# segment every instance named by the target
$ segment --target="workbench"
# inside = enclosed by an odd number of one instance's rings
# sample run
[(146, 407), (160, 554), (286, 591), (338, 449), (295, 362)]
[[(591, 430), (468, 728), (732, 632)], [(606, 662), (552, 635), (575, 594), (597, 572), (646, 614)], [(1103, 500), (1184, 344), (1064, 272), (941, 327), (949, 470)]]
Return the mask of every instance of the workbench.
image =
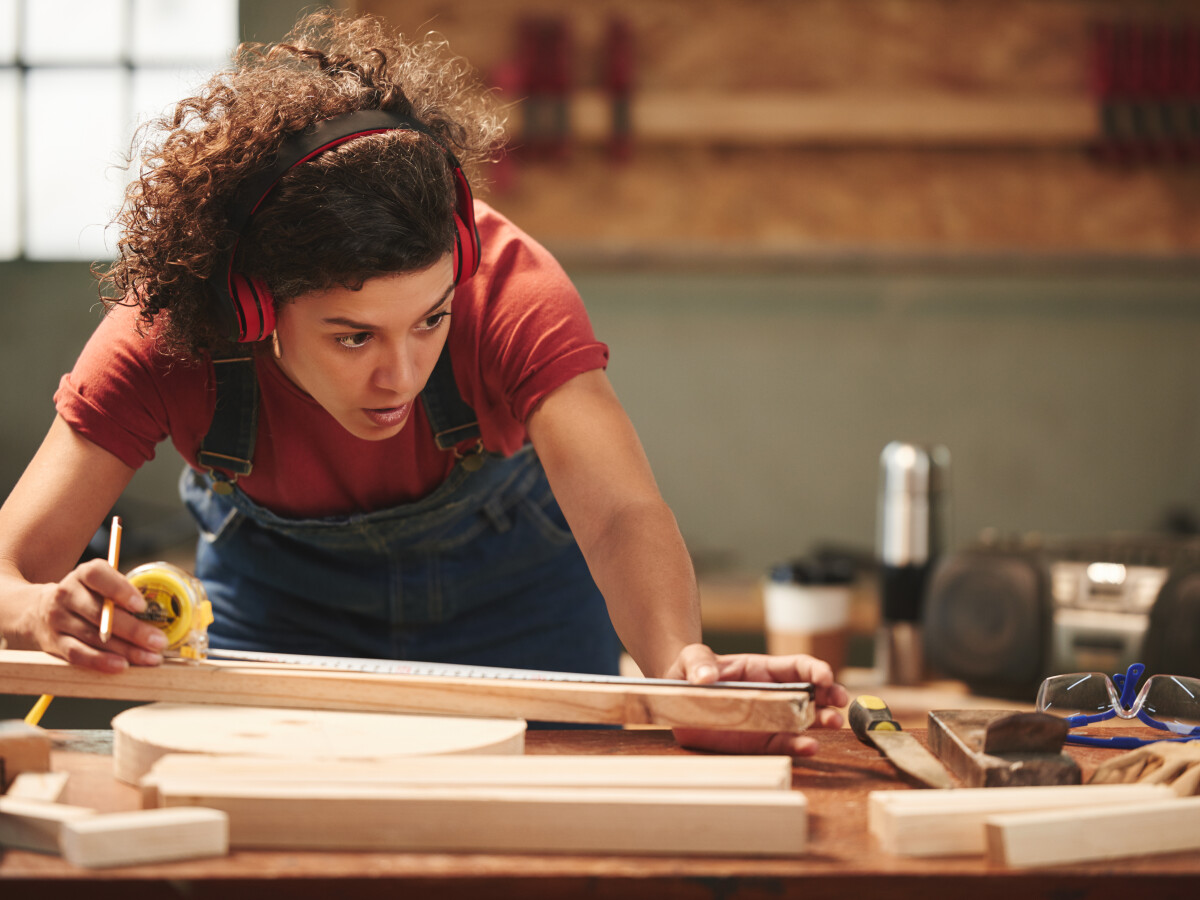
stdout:
[[(236, 851), (223, 858), (102, 870), (76, 869), (57, 857), (22, 851), (0, 851), (0, 897), (45, 897), (69, 894), (75, 900), (177, 896), (192, 898), (321, 898), (438, 896), (439, 900), (580, 897), (609, 898), (789, 898), (909, 898), (968, 897), (972, 900), (1062, 898), (1075, 900), (1160, 895), (1191, 896), (1200, 885), (1200, 852), (1118, 860), (1101, 865), (1078, 865), (1039, 870), (1009, 870), (989, 866), (980, 858), (912, 859), (881, 854), (867, 833), (867, 793), (874, 790), (909, 790), (877, 751), (858, 742), (848, 730), (817, 733), (823, 743), (818, 756), (795, 762), (792, 784), (809, 798), (810, 844), (803, 858), (757, 859), (611, 856)], [(138, 791), (113, 779), (107, 732), (58, 731), (51, 767), (72, 774), (63, 802), (112, 811), (138, 808)], [(684, 754), (667, 731), (655, 729), (531, 731), (527, 736), (526, 753)], [(1117, 751), (1069, 747), (1087, 778), (1094, 767)], [(924, 742), (924, 731), (913, 731)]]

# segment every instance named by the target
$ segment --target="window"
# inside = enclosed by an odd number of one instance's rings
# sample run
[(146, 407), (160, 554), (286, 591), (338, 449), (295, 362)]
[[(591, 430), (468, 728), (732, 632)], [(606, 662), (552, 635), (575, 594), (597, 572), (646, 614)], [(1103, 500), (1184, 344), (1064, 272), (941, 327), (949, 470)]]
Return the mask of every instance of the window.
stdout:
[(238, 2), (231, 0), (0, 0), (0, 259), (91, 260), (113, 256), (117, 237), (108, 229), (132, 172), (124, 166), (135, 127), (165, 110), (227, 62), (238, 38)]

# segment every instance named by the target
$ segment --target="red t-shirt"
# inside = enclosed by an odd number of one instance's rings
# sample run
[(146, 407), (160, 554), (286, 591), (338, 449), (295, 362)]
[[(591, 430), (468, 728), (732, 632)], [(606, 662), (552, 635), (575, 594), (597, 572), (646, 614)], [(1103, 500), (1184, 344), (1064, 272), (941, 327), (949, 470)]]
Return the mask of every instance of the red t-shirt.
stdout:
[[(530, 413), (546, 395), (578, 374), (606, 366), (608, 348), (596, 340), (579, 295), (559, 265), (545, 249), (484, 203), (476, 202), (476, 214), (483, 252), (478, 273), (456, 287), (448, 339), (459, 391), (478, 417), (485, 448), (510, 455), (528, 441), (524, 423)], [(351, 435), (279, 370), (269, 352), (259, 352), (257, 368), (261, 394), (253, 472), (237, 482), (253, 501), (285, 517), (321, 517), (382, 509), (421, 499), (443, 482), (454, 463), (453, 455), (436, 447), (422, 404), (415, 404), (405, 427), (391, 439), (370, 442)], [(53, 397), (59, 414), (80, 434), (135, 468), (154, 456), (157, 443), (169, 437), (188, 464), (197, 467), (196, 454), (211, 423), (216, 399), (212, 363), (172, 360), (155, 351), (153, 334), (138, 335), (135, 308), (119, 307), (105, 317)]]

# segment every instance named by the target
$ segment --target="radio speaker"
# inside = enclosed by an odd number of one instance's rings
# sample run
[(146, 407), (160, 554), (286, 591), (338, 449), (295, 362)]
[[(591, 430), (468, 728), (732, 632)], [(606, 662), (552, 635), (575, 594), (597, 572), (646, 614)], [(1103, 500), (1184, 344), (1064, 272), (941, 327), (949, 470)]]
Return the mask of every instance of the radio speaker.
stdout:
[(1200, 677), (1200, 568), (1174, 572), (1164, 583), (1151, 610), (1142, 654), (1147, 674), (1169, 674)]
[(923, 612), (923, 643), (927, 663), (942, 675), (964, 681), (974, 692), (992, 696), (1032, 700), (1043, 675), (1052, 613), (1047, 570), (1035, 556), (1016, 552), (975, 548), (946, 556), (935, 570), (928, 589)]

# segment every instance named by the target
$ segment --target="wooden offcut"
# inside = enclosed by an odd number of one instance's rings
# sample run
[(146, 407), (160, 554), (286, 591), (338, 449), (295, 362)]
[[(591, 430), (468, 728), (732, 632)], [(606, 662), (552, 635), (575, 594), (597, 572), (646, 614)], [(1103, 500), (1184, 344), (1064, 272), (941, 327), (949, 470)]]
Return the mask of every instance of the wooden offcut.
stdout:
[(957, 856), (982, 854), (986, 851), (985, 820), (995, 814), (1159, 801), (1171, 798), (1170, 788), (1158, 785), (1104, 785), (1100, 786), (1060, 785), (1039, 787), (970, 788), (940, 792), (916, 791), (873, 791), (868, 796), (868, 828), (879, 848), (890, 854), (917, 857)]
[(643, 725), (794, 733), (804, 731), (814, 719), (811, 697), (804, 691), (767, 690), (640, 684), (427, 676), (365, 673), (263, 663), (208, 661), (201, 664), (175, 661), (156, 667), (131, 667), (122, 673), (108, 674), (76, 667), (41, 652), (0, 650), (0, 684), (6, 692), (141, 701), (388, 712), (417, 712), (580, 723)]
[[(0, 792), (7, 790), (12, 781), (23, 772), (47, 772), (51, 766), (49, 762), (51, 741), (45, 730), (20, 720), (0, 720)], [(5, 680), (0, 676), (0, 686), (5, 685)]]
[(6, 847), (55, 854), (59, 852), (60, 833), (65, 824), (95, 815), (95, 809), (5, 796), (0, 796), (0, 847)]
[(230, 755), (254, 756), (274, 760), (316, 762), (356, 760), (398, 764), (404, 757), (435, 754), (522, 754), (526, 727), (524, 720), (230, 706), (154, 703), (126, 710), (112, 719), (114, 774), (121, 780), (135, 784), (163, 754), (190, 753), (207, 759)]
[(180, 807), (98, 815), (72, 819), (63, 823), (60, 836), (61, 854), (73, 865), (95, 868), (142, 864), (225, 855), (228, 851), (228, 817), (223, 813), (214, 809)]
[(1156, 802), (990, 816), (986, 821), (987, 857), (990, 863), (1020, 868), (1087, 862), (1200, 850), (1200, 802), (1199, 798), (1173, 798)]
[(65, 772), (22, 772), (14, 779), (7, 792), (6, 796), (46, 802), (57, 802), (65, 791), (69, 775)]
[(194, 785), (176, 792), (160, 783), (157, 797), (164, 806), (202, 806), (225, 811), (230, 819), (230, 847), (323, 850), (509, 852), (586, 854), (792, 856), (803, 853), (807, 843), (807, 800), (801, 793), (789, 790), (693, 790), (502, 787), (376, 787), (368, 785), (327, 785), (316, 780), (303, 784)]

